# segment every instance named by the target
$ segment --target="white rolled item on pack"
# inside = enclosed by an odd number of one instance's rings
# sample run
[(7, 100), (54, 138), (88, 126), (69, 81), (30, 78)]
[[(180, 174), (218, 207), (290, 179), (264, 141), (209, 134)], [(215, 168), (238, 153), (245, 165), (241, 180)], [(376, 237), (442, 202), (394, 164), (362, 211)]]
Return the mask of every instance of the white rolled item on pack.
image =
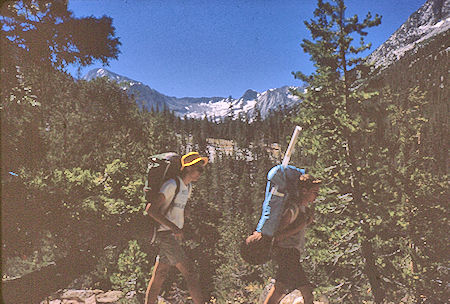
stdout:
[[(302, 130), (300, 126), (296, 126), (294, 130), (293, 134), (287, 149), (283, 159), (282, 164), (283, 168), (286, 168), (290, 160), (291, 155), (295, 148), (295, 144), (299, 135), (301, 130)], [(277, 186), (274, 186), (271, 191), (272, 196), (277, 190)]]

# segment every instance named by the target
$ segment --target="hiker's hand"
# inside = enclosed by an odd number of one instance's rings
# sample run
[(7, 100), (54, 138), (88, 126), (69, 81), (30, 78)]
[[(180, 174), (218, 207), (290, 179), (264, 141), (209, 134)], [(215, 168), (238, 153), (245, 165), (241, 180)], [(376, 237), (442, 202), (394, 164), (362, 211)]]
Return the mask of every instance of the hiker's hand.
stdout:
[(177, 228), (171, 232), (173, 233), (173, 234), (176, 240), (180, 241), (184, 238), (184, 234), (182, 230), (178, 228)]
[(252, 242), (260, 240), (262, 238), (262, 234), (260, 232), (254, 231), (256, 232), (252, 232), (254, 233), (248, 237), (247, 236), (246, 243), (247, 244), (248, 244)]

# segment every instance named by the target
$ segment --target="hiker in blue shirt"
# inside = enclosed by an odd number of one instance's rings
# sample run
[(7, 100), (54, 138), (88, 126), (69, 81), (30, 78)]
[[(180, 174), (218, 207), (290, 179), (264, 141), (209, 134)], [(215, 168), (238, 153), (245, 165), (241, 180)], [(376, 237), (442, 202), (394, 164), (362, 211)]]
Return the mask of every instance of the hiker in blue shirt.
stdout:
[[(309, 206), (317, 197), (321, 181), (316, 179), (308, 174), (301, 174), (298, 179), (298, 188), (297, 195), (291, 196), (286, 202), (276, 231), (273, 236), (273, 250), (272, 259), (277, 266), (276, 281), (265, 299), (264, 304), (275, 304), (280, 302), (285, 295), (295, 289), (299, 289), (304, 299), (305, 304), (313, 304), (313, 288), (307, 277), (300, 262), (300, 257), (305, 245), (305, 233), (308, 226), (313, 223), (313, 214), (312, 210)], [(247, 244), (261, 240), (263, 236), (260, 229), (258, 229), (245, 240)]]
[(192, 262), (189, 260), (181, 246), (181, 242), (183, 238), (184, 214), (184, 210), (191, 193), (191, 183), (198, 180), (204, 168), (208, 161), (207, 157), (202, 157), (196, 152), (192, 152), (185, 155), (181, 158), (181, 176), (174, 177), (179, 179), (180, 188), (178, 194), (176, 194), (177, 182), (173, 179), (167, 180), (161, 187), (155, 201), (147, 206), (147, 212), (154, 220), (160, 224), (156, 236), (156, 241), (159, 245), (160, 251), (155, 263), (152, 276), (146, 292), (145, 304), (152, 304), (157, 303), (157, 297), (164, 282), (171, 266), (175, 266), (181, 273), (186, 281), (189, 292), (193, 300), (194, 304), (205, 304), (199, 283), (199, 280), (193, 269)]

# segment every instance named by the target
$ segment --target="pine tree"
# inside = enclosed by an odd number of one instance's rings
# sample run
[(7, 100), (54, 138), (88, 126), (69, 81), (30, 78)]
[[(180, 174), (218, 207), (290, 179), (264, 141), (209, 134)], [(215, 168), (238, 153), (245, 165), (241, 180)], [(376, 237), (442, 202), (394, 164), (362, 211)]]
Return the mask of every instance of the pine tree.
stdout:
[[(389, 211), (393, 224), (386, 233), (391, 239), (393, 234), (396, 239), (395, 246), (389, 245), (401, 252), (386, 262), (386, 269), (391, 275), (392, 281), (396, 282), (405, 289), (414, 294), (417, 299), (425, 298), (432, 302), (445, 302), (445, 296), (442, 290), (442, 279), (445, 275), (442, 258), (445, 254), (445, 246), (441, 241), (446, 238), (445, 233), (448, 221), (444, 211), (446, 191), (445, 189), (446, 177), (440, 175), (438, 170), (432, 170), (437, 159), (429, 157), (422, 147), (424, 130), (429, 127), (430, 122), (427, 116), (427, 111), (430, 95), (422, 92), (416, 87), (400, 94), (394, 94), (389, 88), (384, 91), (378, 103), (386, 109), (386, 123), (388, 127), (384, 138), (385, 143), (389, 150), (398, 152), (396, 154), (387, 152), (383, 155), (390, 163), (389, 169), (390, 180), (380, 181), (382, 189), (393, 194), (394, 207)], [(394, 225), (399, 233), (395, 236), (392, 232)]]
[[(10, 55), (2, 57), (1, 81), (1, 89), (3, 98), (11, 94), (15, 96), (18, 101), (29, 102), (31, 95), (29, 88), (24, 87), (22, 80), (38, 69), (47, 72), (57, 70), (61, 71), (70, 64), (75, 63), (84, 66), (89, 65), (98, 60), (106, 64), (109, 60), (118, 57), (120, 41), (115, 35), (115, 30), (112, 24), (112, 19), (106, 16), (99, 18), (90, 17), (80, 18), (75, 18), (69, 9), (66, 1), (48, 2), (25, 0), (4, 3), (1, 8), (0, 23), (2, 29), (0, 39), (2, 53)], [(87, 34), (97, 37), (97, 39), (85, 39)]]
[[(225, 157), (220, 163), (220, 170), (223, 182), (221, 186), (223, 193), (218, 196), (222, 212), (218, 224), (217, 230), (220, 237), (216, 245), (215, 252), (217, 263), (214, 279), (215, 285), (215, 296), (219, 303), (227, 303), (231, 301), (234, 303), (247, 303), (255, 301), (248, 298), (253, 296), (248, 291), (246, 287), (252, 284), (262, 283), (264, 275), (260, 266), (256, 267), (249, 265), (240, 258), (240, 245), (247, 235), (253, 231), (255, 223), (254, 218), (255, 214), (254, 210), (256, 188), (251, 173), (251, 164), (247, 164), (245, 160), (238, 157)], [(255, 189), (255, 191), (248, 191), (251, 189)]]
[[(373, 242), (376, 232), (371, 225), (371, 219), (374, 215), (369, 207), (370, 203), (367, 197), (365, 175), (369, 175), (372, 168), (367, 166), (361, 145), (361, 141), (372, 132), (372, 126), (364, 121), (364, 106), (376, 92), (356, 88), (355, 79), (366, 76), (369, 68), (358, 54), (371, 46), (365, 43), (363, 37), (367, 34), (366, 29), (380, 24), (380, 16), (373, 18), (369, 12), (361, 23), (356, 15), (350, 18), (345, 17), (346, 8), (343, 0), (338, 0), (330, 3), (319, 0), (317, 8), (314, 12), (315, 20), (304, 22), (311, 33), (313, 41), (304, 39), (302, 45), (305, 52), (309, 53), (317, 71), (309, 77), (299, 72), (294, 75), (309, 84), (308, 91), (303, 97), (299, 122), (304, 128), (301, 139), (302, 147), (308, 149), (318, 158), (314, 168), (326, 181), (326, 189), (331, 193), (336, 193), (321, 208), (321, 212), (328, 216), (334, 216), (327, 225), (338, 231), (333, 232), (337, 239), (330, 235), (330, 241), (335, 240), (334, 255), (335, 264), (342, 259), (349, 259), (341, 267), (341, 272), (335, 282), (346, 280), (340, 288), (344, 295), (352, 301), (361, 301), (361, 295), (357, 296), (360, 283), (355, 282), (352, 276), (360, 277), (363, 273), (369, 284), (375, 301), (381, 304), (386, 297), (374, 256)], [(359, 47), (352, 46), (353, 37), (359, 35), (361, 39)], [(349, 198), (347, 202), (339, 199), (336, 194)], [(355, 262), (359, 258), (354, 254), (360, 254), (362, 263)], [(336, 217), (337, 210), (341, 213)], [(328, 213), (334, 209), (333, 214)]]

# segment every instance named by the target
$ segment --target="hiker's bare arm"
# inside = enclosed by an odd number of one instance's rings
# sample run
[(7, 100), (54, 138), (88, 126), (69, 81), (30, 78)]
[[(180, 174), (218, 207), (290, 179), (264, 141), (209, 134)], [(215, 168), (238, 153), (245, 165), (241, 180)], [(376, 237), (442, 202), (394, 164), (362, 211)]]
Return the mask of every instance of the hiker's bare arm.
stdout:
[(176, 234), (182, 234), (181, 229), (178, 228), (175, 224), (168, 220), (165, 216), (161, 214), (161, 207), (164, 202), (165, 202), (165, 198), (164, 194), (160, 193), (159, 192), (156, 198), (153, 203), (148, 203), (146, 207), (146, 210), (150, 217), (151, 217), (160, 224), (168, 227)]

